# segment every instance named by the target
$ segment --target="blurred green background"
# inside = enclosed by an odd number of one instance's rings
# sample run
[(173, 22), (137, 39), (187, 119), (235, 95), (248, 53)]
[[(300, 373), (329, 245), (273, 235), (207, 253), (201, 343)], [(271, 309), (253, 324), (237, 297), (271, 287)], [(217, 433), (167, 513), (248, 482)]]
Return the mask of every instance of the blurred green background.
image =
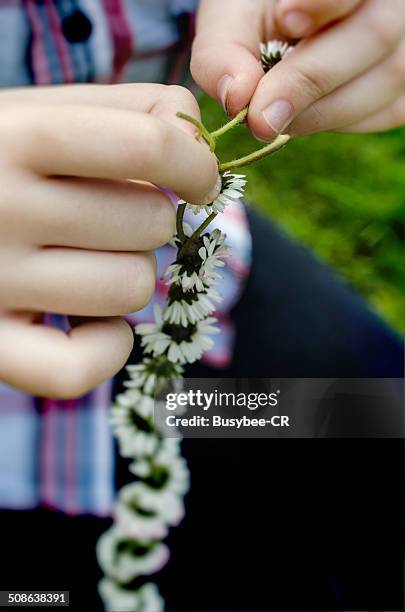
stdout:
[[(247, 199), (281, 226), (293, 238), (306, 244), (324, 261), (331, 265), (347, 282), (358, 290), (386, 320), (402, 333), (405, 329), (405, 296), (403, 242), (405, 203), (405, 128), (384, 134), (358, 135), (320, 134), (294, 140), (273, 156), (241, 171), (248, 175)], [(228, 133), (218, 144), (217, 152), (221, 162), (241, 156), (259, 147), (244, 125)], [(226, 122), (225, 114), (217, 104), (205, 96), (201, 101), (203, 119), (208, 128), (214, 129)]]

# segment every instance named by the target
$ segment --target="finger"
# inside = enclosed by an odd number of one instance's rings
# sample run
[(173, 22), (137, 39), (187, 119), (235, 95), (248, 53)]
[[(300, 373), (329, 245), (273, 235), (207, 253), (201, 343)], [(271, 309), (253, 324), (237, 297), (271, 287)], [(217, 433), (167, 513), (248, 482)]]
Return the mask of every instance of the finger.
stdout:
[(301, 38), (309, 36), (323, 27), (348, 15), (364, 1), (361, 0), (280, 0), (276, 3), (275, 12), (275, 20), (279, 30), (284, 36), (294, 38)]
[(197, 33), (193, 46), (191, 64), (191, 71), (194, 79), (203, 90), (220, 103), (232, 117), (248, 104), (263, 73), (258, 60), (259, 54), (260, 33), (263, 28), (263, 0), (257, 0), (253, 3), (249, 0), (232, 0), (232, 3), (209, 0), (203, 3), (198, 16)]
[(197, 101), (190, 91), (183, 87), (175, 85), (165, 85), (152, 83), (129, 83), (116, 85), (90, 85), (92, 84), (30, 88), (32, 87), (5, 90), (0, 98), (0, 107), (37, 104), (43, 106), (44, 104), (61, 105), (98, 106), (127, 110), (150, 114), (171, 123), (187, 133), (195, 134), (195, 128), (190, 124), (180, 119), (175, 115), (180, 111), (200, 120), (200, 111)]
[(8, 317), (0, 319), (0, 378), (3, 382), (33, 395), (65, 399), (81, 396), (113, 376), (124, 366), (133, 346), (133, 334), (128, 324), (123, 319), (105, 319), (83, 323), (66, 334), (63, 331), (17, 318)]
[(347, 133), (367, 133), (384, 131), (404, 126), (405, 124), (405, 94), (402, 94), (396, 101), (372, 115), (354, 124), (338, 130), (336, 131)]
[(175, 232), (175, 210), (169, 197), (157, 188), (151, 185), (126, 181), (112, 181), (96, 179), (64, 178), (55, 178), (35, 181), (25, 193), (24, 215), (30, 231), (30, 239), (38, 246), (60, 246), (108, 251), (141, 251), (155, 249), (169, 241)]
[(404, 5), (401, 0), (393, 0), (383, 3), (378, 0), (369, 0), (366, 4), (346, 20), (339, 23), (332, 28), (299, 44), (293, 52), (264, 76), (251, 101), (248, 118), (251, 129), (258, 137), (270, 139), (287, 128), (294, 118), (315, 102), (357, 76), (390, 54), (397, 45), (405, 29)]
[(50, 312), (82, 316), (113, 316), (126, 314), (139, 310), (147, 304), (153, 295), (155, 284), (155, 257), (149, 253), (108, 253), (75, 249), (52, 248), (39, 250), (15, 265), (13, 271), (3, 271), (1, 285), (4, 290), (1, 299), (3, 306), (6, 310), (17, 310), (43, 312)]
[(402, 43), (390, 57), (359, 77), (319, 100), (301, 114), (289, 127), (289, 133), (293, 136), (303, 135), (320, 131), (335, 130), (360, 121), (365, 117), (374, 114), (394, 101), (405, 89), (405, 43)]
[(56, 108), (47, 106), (22, 108), (4, 111), (1, 116), (1, 127), (3, 140), (7, 138), (9, 159), (35, 172), (46, 176), (57, 175), (117, 179), (140, 179), (166, 187), (177, 193), (184, 199), (194, 203), (212, 201), (213, 191), (217, 195), (219, 178), (216, 158), (208, 149), (189, 135), (167, 122), (143, 113), (100, 107), (89, 107), (60, 105)]

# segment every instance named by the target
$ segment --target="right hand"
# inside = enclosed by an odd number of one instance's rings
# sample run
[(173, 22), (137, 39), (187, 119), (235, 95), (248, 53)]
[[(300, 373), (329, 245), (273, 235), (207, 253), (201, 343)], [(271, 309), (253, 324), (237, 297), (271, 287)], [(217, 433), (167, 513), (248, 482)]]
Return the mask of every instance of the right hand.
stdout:
[[(175, 232), (175, 210), (168, 196), (154, 185), (159, 185), (174, 191), (183, 199), (197, 203), (205, 201), (219, 179), (216, 158), (193, 137), (194, 128), (176, 117), (176, 111), (182, 111), (199, 118), (199, 109), (194, 97), (184, 88), (142, 84), (114, 86), (76, 86), (13, 90), (0, 92), (0, 381), (39, 396), (70, 398), (82, 395), (116, 373), (125, 363), (132, 348), (133, 336), (131, 328), (120, 316), (142, 308), (151, 299), (155, 284), (155, 261), (152, 250), (167, 242)], [(72, 315), (72, 328), (68, 334), (41, 323), (45, 312)]]
[[(234, 116), (249, 103), (248, 124), (253, 134), (263, 141), (272, 141), (278, 133), (284, 132), (294, 137), (322, 131), (369, 132), (386, 130), (403, 125), (405, 120), (405, 0), (220, 0), (201, 0), (197, 23), (197, 34), (194, 41), (191, 66), (194, 79), (202, 89), (222, 103), (230, 115)], [(260, 42), (276, 39), (282, 40), (291, 35), (301, 38), (291, 54), (264, 75), (258, 60)]]

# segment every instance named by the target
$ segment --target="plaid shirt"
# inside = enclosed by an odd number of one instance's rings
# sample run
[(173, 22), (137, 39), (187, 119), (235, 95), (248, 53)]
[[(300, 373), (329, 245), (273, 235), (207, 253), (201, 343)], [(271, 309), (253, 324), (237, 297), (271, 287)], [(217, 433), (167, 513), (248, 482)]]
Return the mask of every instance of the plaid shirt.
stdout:
[[(95, 81), (100, 82), (135, 81), (164, 82), (168, 83), (181, 82), (187, 70), (190, 37), (193, 26), (193, 12), (198, 2), (191, 0), (0, 0), (0, 86), (6, 87)], [(75, 515), (87, 513), (103, 516), (110, 515), (114, 496), (113, 475), (113, 444), (108, 424), (108, 410), (111, 399), (112, 380), (81, 399), (72, 401), (33, 398), (0, 384), (0, 508), (23, 509), (44, 506)], [(234, 329), (227, 313), (237, 299), (249, 269), (251, 247), (249, 234), (243, 206), (235, 205), (225, 210), (218, 224), (227, 234), (234, 253), (226, 267), (220, 290), (225, 298), (218, 313), (222, 330), (213, 349), (204, 357), (212, 366), (223, 367), (229, 363)], [(173, 259), (174, 251), (169, 245), (157, 252), (159, 279)], [(152, 305), (128, 318), (132, 322), (151, 320)], [(158, 280), (155, 301), (163, 303), (167, 290), (163, 280)], [(64, 326), (63, 316), (47, 315), (54, 326)]]

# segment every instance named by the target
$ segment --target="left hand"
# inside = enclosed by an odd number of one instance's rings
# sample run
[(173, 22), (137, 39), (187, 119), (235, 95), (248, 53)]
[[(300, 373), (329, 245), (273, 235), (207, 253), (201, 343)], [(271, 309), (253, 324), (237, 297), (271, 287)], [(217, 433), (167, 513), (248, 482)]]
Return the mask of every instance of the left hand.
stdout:
[[(259, 139), (272, 140), (281, 130), (294, 136), (329, 130), (356, 132), (385, 130), (405, 124), (405, 0), (256, 0), (202, 0), (192, 56), (192, 72), (196, 81), (207, 93), (221, 102), (232, 117), (249, 103), (248, 122), (251, 130)], [(265, 75), (258, 61), (259, 43), (274, 39), (286, 39), (290, 36), (302, 38), (292, 53)]]

